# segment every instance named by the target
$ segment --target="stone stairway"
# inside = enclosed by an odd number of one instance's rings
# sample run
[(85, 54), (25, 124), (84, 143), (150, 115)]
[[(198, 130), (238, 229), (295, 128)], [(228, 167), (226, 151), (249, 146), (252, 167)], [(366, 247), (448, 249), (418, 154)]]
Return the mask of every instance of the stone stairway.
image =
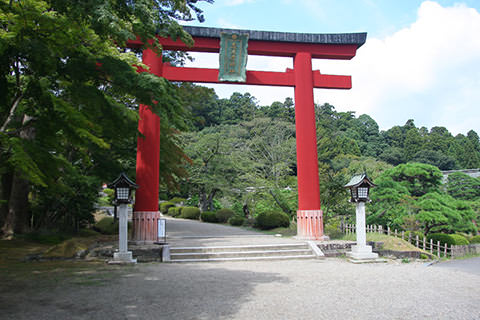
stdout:
[(165, 257), (164, 262), (178, 263), (183, 262), (211, 262), (234, 261), (267, 260), (307, 259), (323, 258), (323, 254), (315, 244), (307, 242), (305, 243), (274, 244), (250, 245), (228, 246), (200, 247), (171, 247), (169, 254)]

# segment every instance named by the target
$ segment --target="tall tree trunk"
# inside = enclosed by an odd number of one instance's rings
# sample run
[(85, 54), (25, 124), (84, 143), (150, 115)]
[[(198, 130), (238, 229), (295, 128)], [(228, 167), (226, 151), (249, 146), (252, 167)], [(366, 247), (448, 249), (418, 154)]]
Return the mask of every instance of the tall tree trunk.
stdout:
[(0, 176), (0, 226), (3, 226), (4, 223), (7, 215), (8, 209), (8, 201), (10, 193), (11, 181), (12, 176), (11, 172), (8, 172)]
[(8, 202), (8, 209), (2, 229), (3, 239), (12, 239), (13, 235), (23, 233), (29, 230), (29, 220), (30, 220), (28, 196), (29, 190), (29, 183), (26, 179), (22, 178), (17, 171), (13, 176), (10, 195)]
[(213, 199), (215, 195), (218, 190), (217, 189), (213, 189), (210, 193), (207, 200), (207, 206), (209, 211), (213, 211)]
[[(30, 230), (30, 222), (31, 214), (29, 210), (29, 204), (28, 197), (30, 189), (30, 185), (29, 181), (25, 179), (19, 171), (15, 170), (12, 177), (10, 190), (8, 197), (8, 208), (1, 230), (2, 237), (5, 239), (11, 239), (14, 234), (20, 234)], [(27, 140), (33, 140), (35, 137), (35, 128), (27, 126), (21, 130), (19, 134), (20, 138)], [(30, 121), (32, 121), (32, 117), (24, 114), (22, 124), (25, 126)]]
[(208, 207), (207, 196), (204, 188), (202, 188), (199, 193), (199, 207), (202, 212), (207, 211), (208, 211)]

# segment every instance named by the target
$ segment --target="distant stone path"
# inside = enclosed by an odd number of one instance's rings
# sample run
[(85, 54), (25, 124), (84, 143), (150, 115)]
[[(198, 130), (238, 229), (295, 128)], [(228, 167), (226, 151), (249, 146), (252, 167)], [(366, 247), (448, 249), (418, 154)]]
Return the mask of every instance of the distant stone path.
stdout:
[[(470, 273), (480, 276), (480, 257), (475, 257), (473, 258), (447, 261), (438, 263), (432, 266), (434, 267), (443, 268), (447, 268), (452, 270)], [(480, 282), (478, 285), (480, 286)]]

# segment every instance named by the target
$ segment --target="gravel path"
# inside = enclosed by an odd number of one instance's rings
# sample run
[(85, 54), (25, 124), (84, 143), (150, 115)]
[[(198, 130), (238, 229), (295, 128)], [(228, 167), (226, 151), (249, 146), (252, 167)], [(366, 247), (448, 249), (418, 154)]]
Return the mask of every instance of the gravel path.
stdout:
[(129, 267), (110, 267), (102, 266), (95, 270), (77, 273), (47, 281), (41, 273), (28, 281), (17, 283), (3, 283), (0, 287), (0, 319), (206, 319), (418, 319), (480, 319), (480, 276), (447, 268), (435, 268), (422, 263), (402, 263), (395, 261), (383, 264), (355, 265), (339, 259), (296, 261), (203, 263), (191, 264), (140, 264)]

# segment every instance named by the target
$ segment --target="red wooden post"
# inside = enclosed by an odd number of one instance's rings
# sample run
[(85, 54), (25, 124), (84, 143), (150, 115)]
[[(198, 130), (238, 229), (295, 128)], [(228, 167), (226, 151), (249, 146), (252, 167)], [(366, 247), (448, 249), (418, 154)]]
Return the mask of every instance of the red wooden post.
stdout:
[(320, 195), (318, 169), (317, 146), (315, 118), (313, 88), (312, 57), (310, 53), (306, 52), (299, 52), (295, 55), (294, 62), (295, 96), (295, 116), (296, 128), (297, 162), (298, 196), (297, 227), (297, 237), (304, 239), (320, 240), (323, 239), (323, 217), (320, 205)]
[[(158, 209), (159, 171), (160, 143), (160, 120), (158, 116), (152, 112), (149, 106), (145, 105), (140, 105), (138, 130), (144, 136), (139, 136), (137, 140), (136, 181), (140, 188), (136, 191), (135, 206), (133, 216), (133, 231), (132, 240), (138, 242), (151, 243), (157, 240), (157, 219), (161, 217)], [(149, 72), (162, 77), (162, 69), (163, 65), (161, 55), (160, 57), (150, 49), (143, 50), (143, 63), (151, 68)]]

